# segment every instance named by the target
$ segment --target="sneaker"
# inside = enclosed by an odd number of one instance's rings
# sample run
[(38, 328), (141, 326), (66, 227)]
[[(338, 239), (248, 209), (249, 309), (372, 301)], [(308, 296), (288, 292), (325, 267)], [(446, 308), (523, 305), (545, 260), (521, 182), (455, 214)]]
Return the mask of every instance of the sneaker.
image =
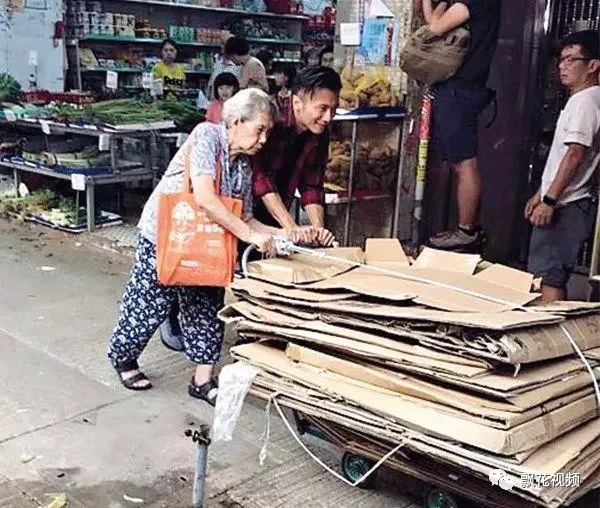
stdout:
[(183, 341), (183, 337), (181, 333), (175, 333), (171, 326), (169, 318), (167, 319), (159, 326), (159, 332), (163, 345), (169, 349), (175, 351), (180, 352), (184, 350)]
[(437, 234), (429, 239), (429, 244), (432, 248), (463, 253), (481, 253), (486, 243), (486, 236), (484, 231), (479, 227), (469, 230), (460, 227), (453, 231), (448, 231)]

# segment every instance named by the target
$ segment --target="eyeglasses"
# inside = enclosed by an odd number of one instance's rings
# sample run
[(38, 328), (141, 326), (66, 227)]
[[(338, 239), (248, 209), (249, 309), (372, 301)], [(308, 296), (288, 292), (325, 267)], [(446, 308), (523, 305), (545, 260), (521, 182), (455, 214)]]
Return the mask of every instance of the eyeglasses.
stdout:
[(558, 59), (558, 63), (559, 65), (563, 64), (568, 66), (572, 66), (576, 61), (589, 61), (593, 58), (583, 57), (563, 56), (565, 57), (559, 57)]

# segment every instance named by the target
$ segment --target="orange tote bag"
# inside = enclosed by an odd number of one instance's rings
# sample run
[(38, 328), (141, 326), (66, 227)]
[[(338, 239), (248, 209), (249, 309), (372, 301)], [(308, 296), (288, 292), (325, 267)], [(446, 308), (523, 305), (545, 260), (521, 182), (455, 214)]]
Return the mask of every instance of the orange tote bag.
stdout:
[[(192, 191), (190, 177), (190, 158), (192, 147), (191, 143), (186, 150), (184, 158), (183, 190), (178, 193), (160, 193), (159, 198), (157, 233), (157, 277), (160, 284), (171, 286), (212, 286), (225, 287), (232, 281), (234, 269), (237, 258), (237, 238), (230, 232), (211, 220), (204, 209), (196, 202)], [(215, 191), (226, 208), (239, 218), (242, 216), (243, 200), (220, 195), (221, 167), (220, 146), (217, 151), (215, 185)]]

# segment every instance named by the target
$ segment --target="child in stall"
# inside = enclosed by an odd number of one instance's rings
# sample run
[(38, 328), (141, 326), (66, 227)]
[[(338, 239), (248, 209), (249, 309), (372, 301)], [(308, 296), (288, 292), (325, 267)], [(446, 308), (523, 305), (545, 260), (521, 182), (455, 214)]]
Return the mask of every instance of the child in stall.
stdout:
[(275, 69), (274, 75), (277, 92), (271, 97), (278, 106), (280, 120), (286, 125), (293, 125), (294, 121), (292, 105), (292, 94), (291, 90), (296, 74), (296, 68), (292, 65), (284, 65)]
[(206, 120), (213, 123), (220, 123), (222, 119), (222, 111), (224, 102), (230, 98), (238, 92), (240, 88), (239, 81), (232, 73), (225, 72), (218, 75), (215, 80), (213, 88), (214, 92), (214, 100), (209, 103), (206, 115)]

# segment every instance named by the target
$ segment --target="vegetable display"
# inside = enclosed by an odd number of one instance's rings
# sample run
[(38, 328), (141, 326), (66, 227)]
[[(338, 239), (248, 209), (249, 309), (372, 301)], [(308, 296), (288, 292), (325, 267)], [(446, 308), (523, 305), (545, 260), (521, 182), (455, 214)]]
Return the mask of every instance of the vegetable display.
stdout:
[(174, 101), (168, 100), (153, 102), (148, 102), (138, 99), (115, 99), (86, 105), (79, 107), (68, 104), (55, 104), (51, 106), (53, 116), (58, 120), (62, 121), (81, 122), (85, 121), (113, 125), (144, 124), (169, 120), (173, 121), (178, 129), (189, 132), (200, 122), (205, 120), (205, 114), (198, 110), (192, 105), (182, 101)]
[(16, 103), (20, 101), (20, 95), (21, 87), (19, 83), (9, 74), (4, 73), (0, 75), (0, 102)]
[(37, 215), (60, 226), (78, 225), (86, 222), (86, 212), (84, 206), (77, 210), (75, 199), (62, 196), (48, 189), (41, 189), (21, 197), (16, 197), (12, 191), (0, 193), (0, 212), (5, 213), (10, 213), (22, 215)]
[(79, 107), (66, 104), (57, 104), (51, 106), (53, 114), (58, 120), (79, 121), (89, 121), (112, 125), (141, 124), (157, 122), (171, 119), (167, 113), (154, 104), (147, 104), (135, 99), (117, 99), (94, 103)]

